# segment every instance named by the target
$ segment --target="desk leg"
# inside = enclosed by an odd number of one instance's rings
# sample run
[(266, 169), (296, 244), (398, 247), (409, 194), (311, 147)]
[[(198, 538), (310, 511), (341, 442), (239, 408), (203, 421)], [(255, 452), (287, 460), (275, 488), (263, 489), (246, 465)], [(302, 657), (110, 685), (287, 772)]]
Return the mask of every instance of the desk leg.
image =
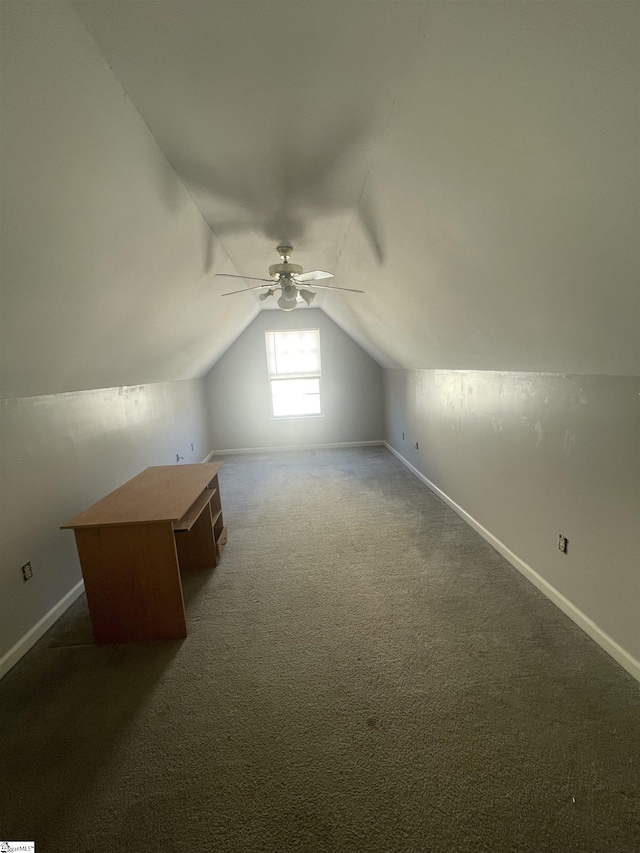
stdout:
[(186, 637), (186, 619), (173, 529), (171, 523), (149, 523), (100, 527), (76, 528), (75, 533), (95, 639), (98, 644)]

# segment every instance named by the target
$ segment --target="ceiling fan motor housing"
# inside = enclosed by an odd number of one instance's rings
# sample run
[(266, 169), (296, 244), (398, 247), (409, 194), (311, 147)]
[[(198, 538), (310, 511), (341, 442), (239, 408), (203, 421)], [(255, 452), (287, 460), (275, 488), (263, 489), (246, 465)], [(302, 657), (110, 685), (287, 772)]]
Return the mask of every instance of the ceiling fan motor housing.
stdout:
[(287, 263), (274, 264), (269, 267), (269, 272), (270, 276), (275, 277), (276, 275), (280, 278), (285, 277), (289, 277), (303, 273), (303, 267), (299, 265)]

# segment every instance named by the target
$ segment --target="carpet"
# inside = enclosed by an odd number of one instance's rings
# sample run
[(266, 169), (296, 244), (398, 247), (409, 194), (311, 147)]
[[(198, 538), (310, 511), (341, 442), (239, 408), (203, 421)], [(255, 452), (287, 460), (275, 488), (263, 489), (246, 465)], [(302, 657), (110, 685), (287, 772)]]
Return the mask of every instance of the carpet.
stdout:
[(637, 853), (640, 849), (640, 691), (636, 682), (452, 511), (381, 447), (224, 457), (220, 485), (229, 539), (220, 567), (183, 577), (189, 635), (185, 640), (94, 647), (84, 597), (79, 600), (0, 683), (1, 768), (0, 838), (35, 840), (38, 853), (235, 851), (345, 853)]

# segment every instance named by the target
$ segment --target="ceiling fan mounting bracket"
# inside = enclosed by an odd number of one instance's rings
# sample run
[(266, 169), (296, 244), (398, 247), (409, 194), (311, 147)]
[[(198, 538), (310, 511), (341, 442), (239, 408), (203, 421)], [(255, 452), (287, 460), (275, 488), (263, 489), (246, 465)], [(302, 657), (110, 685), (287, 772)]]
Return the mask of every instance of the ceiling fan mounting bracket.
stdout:
[(276, 248), (283, 261), (286, 263), (293, 252), (293, 247), (287, 243), (283, 243)]

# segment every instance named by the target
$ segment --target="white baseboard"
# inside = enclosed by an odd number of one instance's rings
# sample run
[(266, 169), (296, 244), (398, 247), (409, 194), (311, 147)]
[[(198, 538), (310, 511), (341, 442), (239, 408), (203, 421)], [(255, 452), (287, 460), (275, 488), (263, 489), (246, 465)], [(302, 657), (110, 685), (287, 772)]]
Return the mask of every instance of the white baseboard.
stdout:
[(25, 655), (57, 620), (80, 596), (84, 591), (84, 582), (81, 580), (30, 629), (0, 660), (0, 679)]
[[(281, 447), (247, 448), (213, 451), (202, 461), (207, 462), (214, 456), (219, 455), (294, 450), (328, 449), (346, 447), (375, 446), (383, 445), (424, 484), (458, 514), (561, 610), (581, 628), (629, 673), (640, 682), (640, 662), (617, 643), (569, 600), (496, 537), (426, 477), (385, 441), (357, 442)], [(0, 659), (0, 679), (4, 676), (33, 646), (84, 591), (84, 583), (82, 579), (56, 604)]]
[(581, 628), (616, 661), (635, 678), (640, 682), (640, 662), (616, 642), (568, 599), (475, 519), (426, 477), (385, 441), (384, 446), (423, 483), (449, 506), (472, 527), (566, 615)]
[(375, 440), (373, 441), (365, 441), (301, 445), (279, 446), (227, 449), (212, 451), (204, 461), (209, 461), (212, 457), (221, 455), (242, 454), (262, 453), (269, 452), (279, 452), (301, 450), (316, 450), (359, 447), (368, 446), (381, 446), (386, 443), (382, 440)]

